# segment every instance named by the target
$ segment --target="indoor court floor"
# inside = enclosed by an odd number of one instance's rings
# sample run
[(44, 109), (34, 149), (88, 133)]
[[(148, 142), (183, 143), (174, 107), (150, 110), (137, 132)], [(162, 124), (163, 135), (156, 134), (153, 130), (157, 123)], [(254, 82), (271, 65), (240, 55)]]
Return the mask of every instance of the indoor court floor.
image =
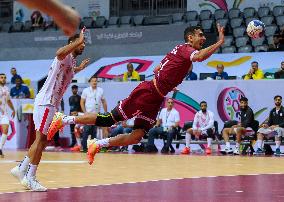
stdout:
[(88, 165), (84, 153), (54, 152), (45, 152), (37, 173), (38, 180), (50, 189), (46, 192), (42, 193), (38, 192), (30, 192), (24, 189), (15, 178), (10, 175), (10, 170), (23, 158), (26, 153), (25, 151), (5, 151), (5, 159), (0, 159), (0, 201), (46, 201), (50, 202), (55, 201), (100, 201), (107, 202), (120, 201), (124, 202), (129, 201), (147, 202), (154, 201), (162, 202), (167, 201), (210, 201), (219, 202), (249, 201), (253, 202), (260, 201), (275, 201), (284, 202), (284, 161), (283, 157), (262, 157), (240, 156), (226, 156), (184, 155), (141, 154), (107, 153), (101, 153), (96, 156), (95, 162), (93, 166)]

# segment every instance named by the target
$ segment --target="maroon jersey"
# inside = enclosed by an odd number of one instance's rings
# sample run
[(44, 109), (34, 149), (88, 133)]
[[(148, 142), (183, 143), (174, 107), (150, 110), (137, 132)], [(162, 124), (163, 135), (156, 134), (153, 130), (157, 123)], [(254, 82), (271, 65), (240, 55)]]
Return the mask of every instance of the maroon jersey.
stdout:
[(171, 52), (167, 54), (160, 64), (161, 68), (160, 69), (155, 75), (157, 86), (160, 92), (164, 95), (173, 90), (173, 88), (174, 88), (181, 83), (187, 74), (190, 67), (192, 63), (191, 58), (193, 54), (196, 50), (193, 48), (188, 44), (180, 44), (182, 45), (177, 45)]

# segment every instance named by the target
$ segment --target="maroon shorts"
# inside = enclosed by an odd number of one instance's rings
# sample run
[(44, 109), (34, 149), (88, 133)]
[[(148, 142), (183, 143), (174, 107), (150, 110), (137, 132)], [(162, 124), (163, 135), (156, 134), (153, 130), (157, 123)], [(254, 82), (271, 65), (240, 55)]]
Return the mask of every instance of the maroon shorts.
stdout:
[[(157, 115), (163, 102), (164, 98), (159, 94), (154, 85), (153, 81), (144, 81), (137, 86), (126, 99), (122, 100), (118, 106), (114, 110), (119, 113), (121, 120), (128, 120), (135, 116), (134, 129), (143, 129), (147, 132), (152, 128), (156, 121)], [(115, 121), (120, 121), (119, 119)]]

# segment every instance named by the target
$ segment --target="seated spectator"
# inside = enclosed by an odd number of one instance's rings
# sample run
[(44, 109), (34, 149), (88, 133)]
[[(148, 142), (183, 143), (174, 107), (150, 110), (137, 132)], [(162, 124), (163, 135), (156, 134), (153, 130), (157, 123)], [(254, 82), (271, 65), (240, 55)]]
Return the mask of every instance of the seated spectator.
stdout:
[(134, 68), (132, 64), (130, 63), (128, 63), (127, 66), (127, 72), (124, 73), (123, 77), (123, 81), (140, 81), (140, 77), (138, 72), (134, 70)]
[(22, 80), (21, 78), (17, 78), (16, 81), (16, 86), (11, 89), (10, 94), (11, 97), (14, 98), (22, 99), (23, 98), (30, 98), (30, 92), (28, 87), (24, 85), (22, 85)]
[(217, 72), (213, 73), (211, 77), (213, 80), (228, 80), (228, 76), (227, 72), (224, 72), (224, 68), (223, 64), (218, 64), (217, 67)]
[(269, 51), (273, 52), (274, 51), (284, 51), (284, 41), (283, 32), (282, 30), (279, 34), (275, 34), (273, 37), (273, 44), (269, 45)]
[(252, 79), (255, 80), (259, 80), (264, 78), (264, 74), (262, 70), (258, 67), (258, 62), (255, 61), (251, 63), (251, 67), (248, 73), (245, 75), (244, 80), (248, 80)]
[(179, 112), (175, 109), (173, 108), (174, 102), (172, 98), (168, 98), (167, 101), (167, 107), (162, 109), (159, 114), (158, 119), (155, 126), (151, 129), (150, 130), (148, 134), (149, 134), (148, 140), (147, 151), (150, 152), (156, 151), (158, 150), (152, 148), (156, 148), (154, 145), (154, 139), (160, 137), (158, 136), (166, 137), (167, 139), (166, 146), (165, 144), (161, 152), (164, 153), (168, 153), (169, 151), (169, 147), (171, 147), (171, 152), (173, 153), (175, 152), (171, 145), (174, 136), (178, 135), (178, 130), (179, 126), (180, 118)]
[(15, 67), (12, 67), (11, 70), (12, 77), (11, 80), (11, 84), (15, 84), (16, 83), (16, 79), (18, 78), (22, 80), (21, 76), (17, 74), (17, 71)]
[(183, 154), (189, 154), (190, 152), (190, 146), (191, 136), (194, 135), (196, 139), (200, 139), (202, 137), (206, 137), (207, 139), (207, 143), (206, 154), (211, 154), (211, 146), (215, 129), (214, 126), (214, 115), (212, 111), (207, 110), (207, 103), (203, 100), (200, 104), (201, 110), (196, 113), (194, 119), (192, 128), (189, 128), (186, 133), (186, 146), (182, 152), (180, 153)]
[[(241, 109), (240, 115), (241, 121), (238, 125), (234, 125), (230, 128), (224, 128), (222, 134), (223, 137), (226, 144), (225, 148), (220, 152), (223, 154), (230, 154), (234, 153), (235, 155), (239, 155), (239, 150), (241, 141), (241, 137), (245, 135), (246, 133), (253, 132), (252, 128), (253, 128), (254, 119), (254, 115), (253, 111), (248, 105), (248, 100), (245, 96), (240, 99), (240, 111)], [(236, 147), (234, 151), (232, 149), (230, 145), (229, 138), (229, 134), (236, 135)]]
[(43, 18), (40, 12), (39, 11), (35, 11), (31, 14), (31, 18), (32, 26), (35, 27), (41, 27), (43, 24)]
[(282, 61), (281, 64), (280, 70), (274, 73), (274, 78), (277, 79), (283, 79), (284, 77), (284, 61)]
[(276, 95), (274, 98), (275, 107), (270, 111), (269, 118), (267, 122), (267, 123), (262, 124), (261, 128), (258, 130), (257, 139), (257, 145), (258, 149), (257, 150), (254, 154), (264, 154), (264, 152), (262, 148), (263, 146), (263, 138), (265, 137), (269, 138), (271, 137), (275, 137), (275, 141), (276, 145), (275, 155), (279, 155), (281, 154), (280, 149), (281, 140), (280, 138), (284, 136), (284, 108), (282, 105), (282, 98), (280, 95)]
[(185, 80), (197, 80), (197, 74), (193, 72), (193, 65), (191, 65), (191, 67), (189, 69), (188, 73), (185, 78)]

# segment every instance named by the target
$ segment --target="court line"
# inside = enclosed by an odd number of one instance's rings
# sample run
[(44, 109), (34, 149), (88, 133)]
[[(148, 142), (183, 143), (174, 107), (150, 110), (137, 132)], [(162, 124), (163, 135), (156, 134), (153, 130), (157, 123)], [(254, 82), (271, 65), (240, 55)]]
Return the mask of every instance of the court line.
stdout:
[[(46, 163), (57, 164), (55, 163), (62, 164), (83, 164), (88, 162), (86, 161), (81, 161), (77, 160), (79, 161), (73, 160), (57, 160), (59, 161), (51, 160), (42, 160), (41, 163)], [(4, 161), (0, 161), (0, 164), (17, 163), (21, 161), (11, 160), (2, 160)]]

